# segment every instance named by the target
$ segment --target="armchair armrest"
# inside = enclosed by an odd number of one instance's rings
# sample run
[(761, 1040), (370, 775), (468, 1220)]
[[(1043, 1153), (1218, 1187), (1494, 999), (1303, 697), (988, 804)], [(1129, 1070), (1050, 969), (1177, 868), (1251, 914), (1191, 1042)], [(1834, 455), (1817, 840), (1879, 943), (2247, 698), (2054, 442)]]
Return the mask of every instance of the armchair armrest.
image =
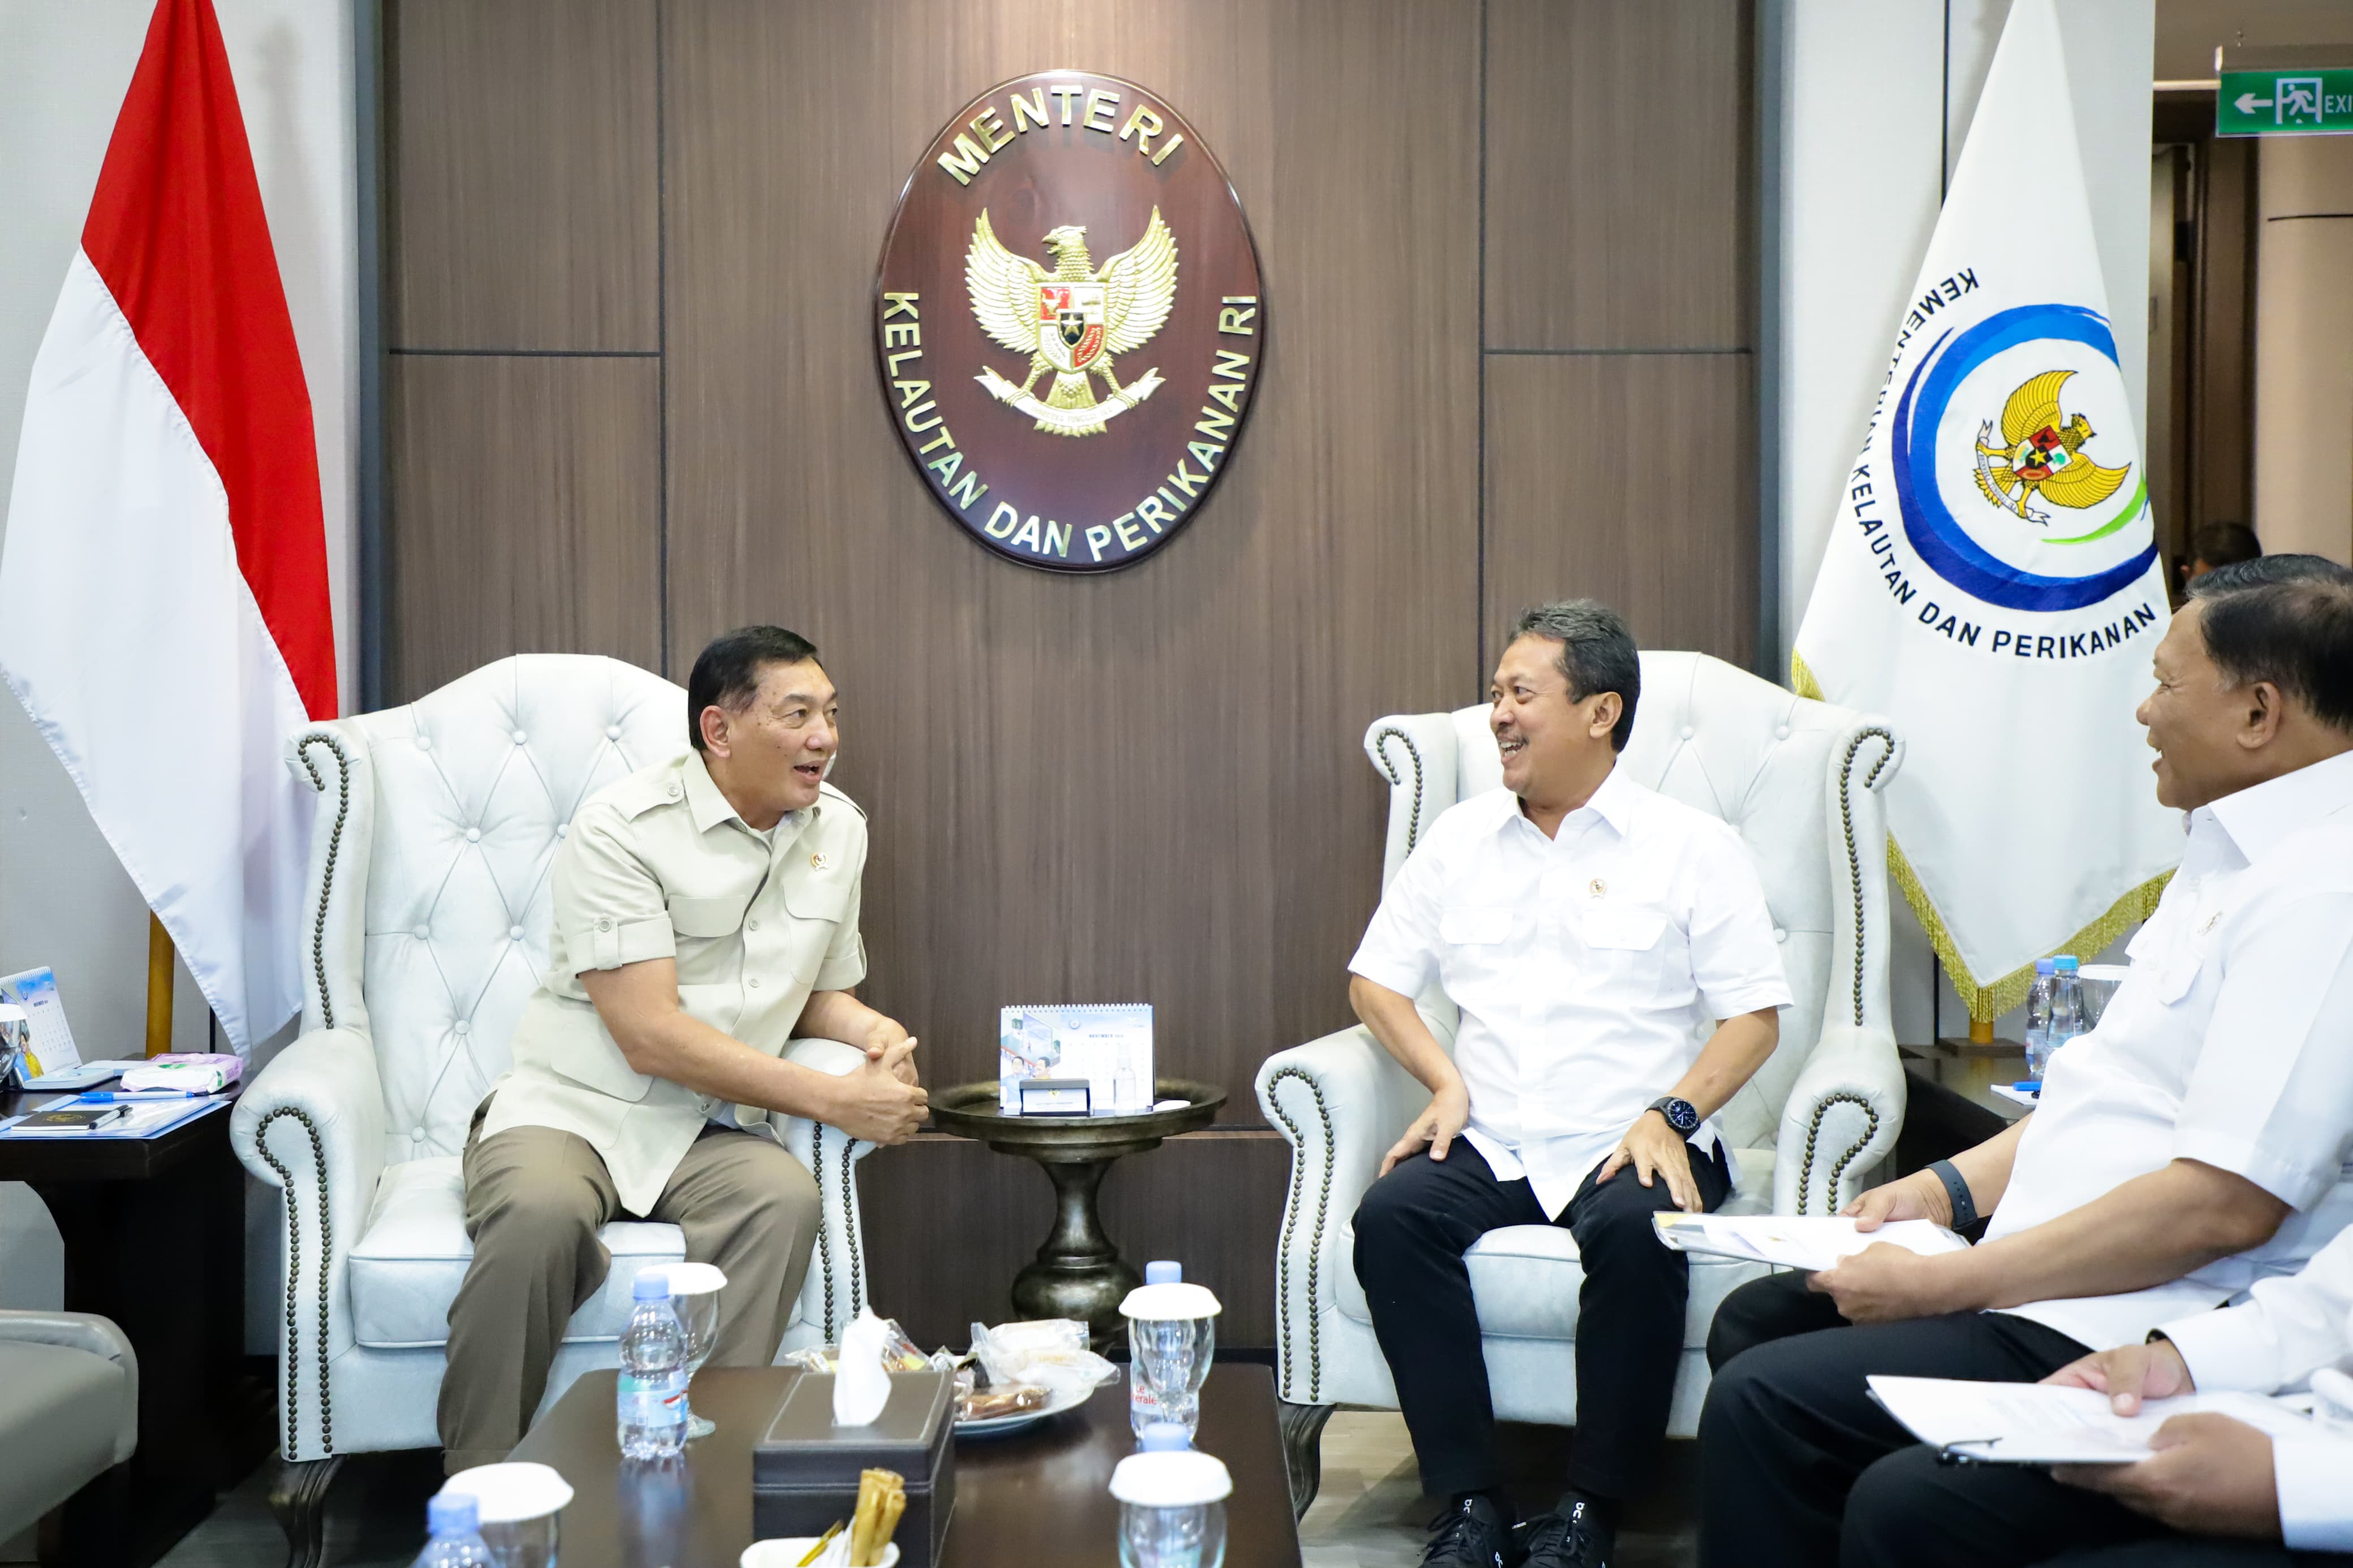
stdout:
[(1831, 1023), (1824, 1032), (1786, 1100), (1778, 1142), (1780, 1155), (1776, 1163), (1775, 1212), (1794, 1215), (1835, 1215), (1860, 1192), (1862, 1176), (1893, 1152), (1903, 1123), (1906, 1097), (1903, 1070), (1892, 1033), (1876, 1026)]
[[(821, 1327), (827, 1342), (837, 1342), (841, 1331), (868, 1304), (862, 1240), (862, 1217), (853, 1171), (854, 1164), (875, 1150), (872, 1143), (850, 1138), (838, 1128), (805, 1118), (777, 1116), (771, 1119), (779, 1141), (812, 1173), (820, 1195), (820, 1225), (813, 1264), (802, 1291), (800, 1315), (804, 1322)], [(844, 1076), (865, 1064), (866, 1053), (857, 1047), (831, 1039), (806, 1038), (791, 1041), (782, 1054), (785, 1060), (832, 1076)]]
[[(284, 1335), (280, 1357), (280, 1403), (286, 1425), (281, 1436), (287, 1459), (314, 1458), (332, 1452), (329, 1363), (353, 1343), (345, 1261), (368, 1216), (383, 1168), (386, 1112), (372, 1043), (355, 1029), (320, 1029), (301, 1037), (260, 1072), (236, 1104), (230, 1131), (232, 1146), (246, 1168), (284, 1194), (283, 1301)], [(299, 1390), (306, 1376), (315, 1381), (315, 1398), (303, 1398)]]
[(138, 1433), (138, 1368), (136, 1353), (124, 1333), (111, 1320), (99, 1315), (76, 1312), (6, 1310), (0, 1311), (0, 1341), (48, 1345), (89, 1353), (120, 1365), (125, 1371), (127, 1397), (117, 1417), (111, 1461), (120, 1465), (136, 1450)]
[(1261, 1110), (1293, 1148), (1293, 1169), (1278, 1248), (1277, 1273), (1281, 1397), (1295, 1402), (1314, 1403), (1320, 1391), (1319, 1314), (1335, 1301), (1334, 1271), (1353, 1267), (1338, 1246), (1343, 1226), (1377, 1175), (1381, 1157), (1427, 1102), (1427, 1093), (1361, 1026), (1268, 1058), (1255, 1080)]

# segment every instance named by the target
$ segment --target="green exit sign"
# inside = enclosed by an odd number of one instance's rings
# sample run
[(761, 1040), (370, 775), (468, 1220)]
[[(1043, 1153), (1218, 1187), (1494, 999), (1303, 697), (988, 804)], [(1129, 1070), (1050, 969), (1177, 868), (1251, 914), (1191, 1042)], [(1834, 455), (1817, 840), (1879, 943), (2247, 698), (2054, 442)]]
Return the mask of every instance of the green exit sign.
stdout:
[(2225, 69), (2220, 73), (2217, 99), (2217, 136), (2353, 133), (2353, 68), (2269, 68), (2265, 69)]

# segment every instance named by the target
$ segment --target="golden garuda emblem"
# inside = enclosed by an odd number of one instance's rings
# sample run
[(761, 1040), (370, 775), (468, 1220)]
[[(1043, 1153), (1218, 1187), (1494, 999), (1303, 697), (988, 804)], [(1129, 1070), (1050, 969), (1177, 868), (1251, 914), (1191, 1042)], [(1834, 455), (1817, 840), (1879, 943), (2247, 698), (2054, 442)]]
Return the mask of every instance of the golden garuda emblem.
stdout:
[(2112, 468), (2098, 465), (2081, 450), (2097, 433), (2084, 415), (2063, 416), (2059, 400), (2063, 384), (2076, 373), (2062, 369), (2038, 374), (2014, 391), (2005, 402), (1998, 444), (1991, 421), (1982, 423), (1977, 442), (1976, 479), (1982, 495), (1995, 506), (2037, 524), (2048, 524), (2051, 515), (2028, 504), (2036, 497), (2073, 510), (2093, 507), (2114, 494), (2129, 473), (2130, 463)]
[[(976, 378), (992, 395), (1036, 418), (1038, 429), (1076, 437), (1103, 432), (1108, 419), (1139, 404), (1162, 384), (1156, 366), (1123, 386), (1115, 374), (1114, 356), (1141, 349), (1166, 322), (1174, 302), (1177, 260), (1176, 242), (1155, 205), (1142, 240), (1096, 268), (1089, 254), (1083, 226), (1059, 226), (1041, 237), (1057, 263), (1053, 271), (1007, 248), (994, 235), (986, 208), (978, 217), (966, 261), (966, 281), (976, 320), (989, 337), (1008, 350), (1030, 356), (1025, 379), (1018, 387), (989, 367)], [(1055, 379), (1042, 402), (1031, 394), (1039, 378), (1050, 369)], [(1099, 374), (1108, 389), (1109, 401), (1098, 403), (1090, 378)]]

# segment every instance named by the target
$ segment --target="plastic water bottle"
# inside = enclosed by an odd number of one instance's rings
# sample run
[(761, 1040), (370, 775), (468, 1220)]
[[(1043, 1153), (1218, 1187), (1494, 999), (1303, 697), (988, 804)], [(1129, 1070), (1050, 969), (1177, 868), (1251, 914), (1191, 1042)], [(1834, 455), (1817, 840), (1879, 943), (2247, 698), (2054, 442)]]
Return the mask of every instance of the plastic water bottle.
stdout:
[(2046, 1070), (2050, 1057), (2085, 1031), (2084, 1001), (2077, 958), (2062, 953), (2052, 961), (2054, 966), (2053, 984), (2043, 1068), (2037, 1070), (2038, 1079)]
[(1121, 1461), (1114, 1470), (1109, 1489), (1121, 1504), (1120, 1563), (1123, 1568), (1222, 1568), (1226, 1541), (1226, 1500), (1231, 1490), (1230, 1476), (1219, 1460), (1192, 1449), (1183, 1427), (1165, 1423), (1149, 1426), (1141, 1436), (1142, 1451)]
[(657, 1269), (638, 1274), (632, 1286), (635, 1309), (619, 1342), (620, 1369), (617, 1388), (617, 1441), (624, 1458), (634, 1460), (668, 1458), (681, 1454), (685, 1440), (688, 1376), (687, 1336), (670, 1302), (669, 1279)]
[(414, 1563), (414, 1568), (496, 1568), (496, 1560), (479, 1532), (477, 1500), (470, 1493), (447, 1493), (433, 1495), (427, 1505), (428, 1541)]
[(1198, 1393), (1214, 1360), (1215, 1319), (1222, 1309), (1214, 1294), (1202, 1286), (1184, 1284), (1180, 1264), (1165, 1260), (1147, 1263), (1145, 1286), (1130, 1293), (1120, 1308), (1129, 1321), (1131, 1343), (1131, 1427), (1139, 1436), (1155, 1423), (1174, 1423), (1188, 1435), (1198, 1427)]
[(2025, 1046), (2028, 1079), (2040, 1080), (2051, 1053), (2050, 1030), (2056, 984), (2055, 960), (2049, 958), (2035, 960), (2035, 976), (2026, 1000)]

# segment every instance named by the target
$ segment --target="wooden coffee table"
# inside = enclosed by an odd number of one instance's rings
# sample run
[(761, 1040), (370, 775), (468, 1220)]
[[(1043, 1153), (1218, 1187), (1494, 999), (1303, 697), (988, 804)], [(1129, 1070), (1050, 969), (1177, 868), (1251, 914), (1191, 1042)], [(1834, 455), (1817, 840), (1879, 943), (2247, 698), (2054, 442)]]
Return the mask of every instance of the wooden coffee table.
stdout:
[[(714, 1435), (689, 1445), (683, 1467), (628, 1466), (619, 1458), (615, 1433), (615, 1373), (599, 1371), (581, 1376), (511, 1457), (554, 1467), (576, 1490), (562, 1519), (564, 1568), (735, 1568), (752, 1536), (750, 1449), (774, 1416), (795, 1370), (708, 1368), (692, 1384), (693, 1408), (719, 1424)], [(1133, 1449), (1124, 1378), (1099, 1390), (1085, 1405), (1014, 1436), (960, 1442), (956, 1455), (957, 1502), (940, 1568), (1115, 1568), (1119, 1506), (1106, 1489), (1113, 1467)], [(1215, 1366), (1204, 1388), (1198, 1446), (1225, 1461), (1235, 1484), (1229, 1504), (1229, 1563), (1257, 1568), (1297, 1568), (1301, 1553), (1289, 1497), (1271, 1371), (1261, 1365), (1229, 1363)]]

